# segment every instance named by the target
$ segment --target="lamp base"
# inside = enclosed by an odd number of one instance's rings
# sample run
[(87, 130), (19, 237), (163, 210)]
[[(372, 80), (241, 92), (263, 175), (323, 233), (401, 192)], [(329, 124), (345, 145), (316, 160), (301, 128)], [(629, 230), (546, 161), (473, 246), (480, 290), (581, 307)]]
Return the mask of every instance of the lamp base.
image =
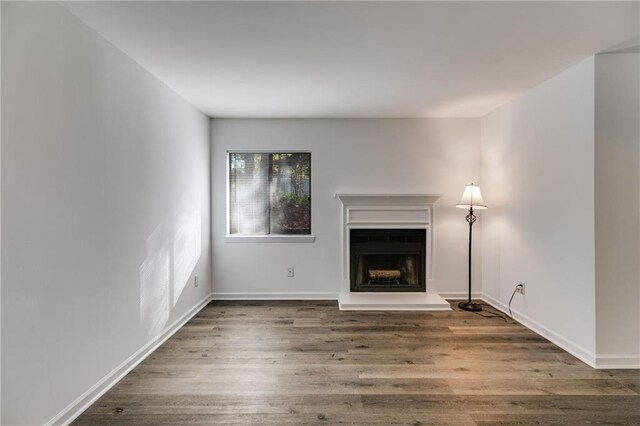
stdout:
[(473, 312), (482, 311), (482, 306), (479, 304), (472, 302), (460, 302), (458, 305), (459, 308), (466, 311), (471, 311)]

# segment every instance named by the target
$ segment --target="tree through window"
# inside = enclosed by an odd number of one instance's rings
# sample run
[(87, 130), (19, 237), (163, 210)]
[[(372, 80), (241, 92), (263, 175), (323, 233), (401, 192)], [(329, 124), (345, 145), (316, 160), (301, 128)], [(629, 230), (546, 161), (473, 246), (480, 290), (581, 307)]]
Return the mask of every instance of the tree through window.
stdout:
[(252, 235), (311, 235), (311, 195), (310, 190), (311, 154), (307, 152), (273, 152), (267, 153), (231, 152), (229, 156), (229, 234)]

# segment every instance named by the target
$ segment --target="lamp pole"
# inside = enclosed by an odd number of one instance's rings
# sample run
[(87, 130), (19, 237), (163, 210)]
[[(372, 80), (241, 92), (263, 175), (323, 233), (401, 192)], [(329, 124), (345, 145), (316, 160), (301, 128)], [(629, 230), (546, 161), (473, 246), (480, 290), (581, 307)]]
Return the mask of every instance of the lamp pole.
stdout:
[(460, 203), (455, 206), (459, 208), (468, 208), (468, 213), (466, 216), (466, 220), (469, 225), (468, 263), (468, 297), (467, 301), (458, 303), (460, 309), (468, 311), (482, 311), (482, 305), (472, 302), (472, 227), (476, 220), (474, 209), (486, 209), (487, 207), (483, 201), (479, 186), (472, 183), (466, 186)]
[(472, 288), (472, 227), (475, 221), (476, 221), (476, 217), (474, 213), (473, 206), (471, 206), (465, 220), (469, 223), (469, 234), (468, 257), (468, 300), (465, 302), (461, 302), (458, 304), (459, 308), (464, 310), (477, 312), (482, 310), (481, 305), (472, 302), (471, 298)]

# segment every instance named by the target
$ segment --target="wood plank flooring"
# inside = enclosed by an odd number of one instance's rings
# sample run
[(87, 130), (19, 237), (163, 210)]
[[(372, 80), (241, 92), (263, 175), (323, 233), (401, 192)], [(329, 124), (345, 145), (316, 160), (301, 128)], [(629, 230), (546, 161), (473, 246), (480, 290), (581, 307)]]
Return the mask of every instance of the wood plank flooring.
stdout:
[(303, 425), (307, 424), (414, 425), (558, 425), (579, 424), (640, 425), (640, 370), (594, 370), (556, 346), (512, 320), (493, 316), (486, 310), (480, 314), (456, 310), (449, 312), (341, 312), (333, 301), (266, 301), (262, 302), (212, 302), (186, 325), (77, 419), (74, 425), (139, 425), (220, 424)]

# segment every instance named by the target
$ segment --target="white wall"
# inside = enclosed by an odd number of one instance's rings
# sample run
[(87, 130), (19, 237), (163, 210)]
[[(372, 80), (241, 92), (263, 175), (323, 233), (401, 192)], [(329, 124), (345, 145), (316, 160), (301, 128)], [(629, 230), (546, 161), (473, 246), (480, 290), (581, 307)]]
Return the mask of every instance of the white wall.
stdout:
[[(209, 120), (57, 3), (12, 3), (2, 2), (2, 328), (2, 424), (42, 424), (53, 417), (210, 293), (209, 167)], [(194, 289), (192, 273), (199, 273), (202, 285)]]
[[(370, 193), (438, 193), (444, 196), (436, 203), (434, 230), (435, 245), (434, 260), (434, 281), (427, 284), (429, 290), (465, 295), (467, 283), (466, 255), (468, 226), (464, 219), (465, 211), (454, 208), (466, 184), (479, 178), (480, 121), (476, 119), (329, 119), (292, 120), (212, 119), (212, 169), (213, 284), (214, 292), (228, 296), (241, 294), (272, 293), (273, 297), (296, 296), (333, 296), (340, 291), (340, 203), (333, 195), (340, 193), (359, 192)], [(231, 243), (223, 241), (226, 231), (226, 151), (251, 149), (270, 150), (312, 150), (312, 231), (317, 237), (315, 243)], [(480, 289), (480, 258), (476, 256), (476, 289)], [(295, 266), (295, 278), (287, 278), (287, 266)], [(481, 226), (473, 228), (479, 236)], [(474, 248), (479, 252), (480, 238)]]
[(596, 260), (596, 296), (597, 342), (598, 364), (614, 366), (633, 365), (640, 366), (640, 54), (636, 53), (596, 55), (595, 64), (595, 214)]
[(526, 296), (517, 295), (512, 306), (518, 318), (584, 359), (593, 361), (595, 350), (594, 187), (594, 61), (591, 57), (545, 82), (513, 101), (482, 118), (482, 148), (483, 194), (490, 205), (483, 222), (482, 292), (499, 303), (506, 304), (518, 280), (526, 282)]

